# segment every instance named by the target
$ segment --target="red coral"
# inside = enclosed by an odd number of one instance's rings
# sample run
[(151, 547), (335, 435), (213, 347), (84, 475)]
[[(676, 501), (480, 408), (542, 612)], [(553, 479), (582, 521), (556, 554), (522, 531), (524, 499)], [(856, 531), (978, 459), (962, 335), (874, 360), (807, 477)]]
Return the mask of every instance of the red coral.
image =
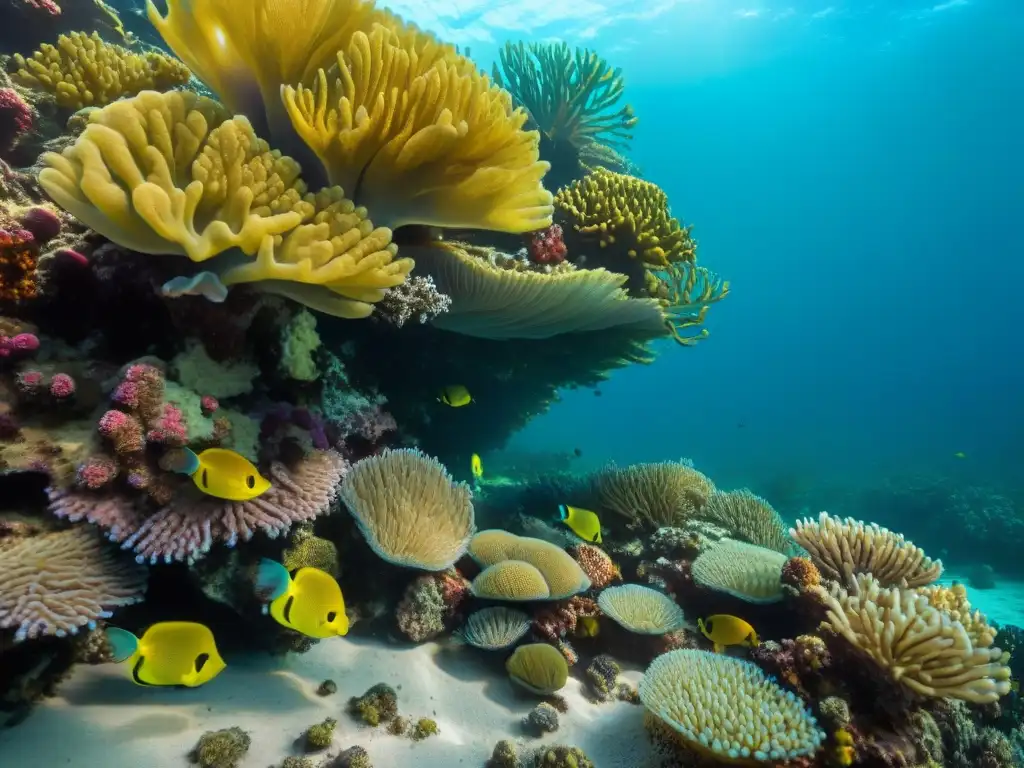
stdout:
[(38, 244), (30, 232), (23, 230), (0, 230), (0, 300), (15, 301), (35, 298), (38, 293), (36, 278), (36, 272), (38, 257)]
[(204, 416), (210, 416), (217, 411), (219, 407), (219, 403), (217, 399), (210, 395), (206, 395), (201, 398), (201, 409)]
[(530, 234), (527, 249), (531, 261), (537, 264), (558, 264), (565, 260), (567, 253), (567, 249), (564, 243), (562, 227), (557, 224), (553, 224), (547, 228)]
[(45, 378), (41, 371), (32, 369), (19, 372), (16, 378), (16, 386), (19, 392), (24, 396), (28, 398), (34, 398), (41, 394), (45, 388)]
[(61, 15), (62, 11), (59, 5), (53, 0), (24, 0), (25, 4), (31, 8), (55, 17)]
[(0, 91), (0, 156), (6, 155), (13, 147), (21, 137), (32, 130), (33, 122), (31, 109), (15, 90), (3, 87)]
[(556, 603), (535, 613), (533, 619), (533, 631), (540, 637), (549, 642), (557, 644), (567, 635), (576, 631), (577, 623), (580, 618), (600, 616), (600, 612), (596, 602), (590, 598), (575, 596), (566, 601)]
[(146, 436), (147, 441), (160, 444), (177, 447), (184, 446), (187, 442), (187, 431), (181, 410), (172, 404), (164, 404), (161, 416), (151, 424)]
[(113, 460), (105, 456), (96, 456), (90, 458), (78, 468), (76, 478), (78, 485), (91, 490), (98, 490), (106, 486), (115, 479), (118, 473), (118, 466)]
[(601, 589), (609, 585), (613, 581), (622, 577), (619, 569), (604, 550), (590, 544), (582, 543), (576, 546), (572, 554), (590, 580), (593, 588)]
[(142, 450), (144, 446), (144, 436), (142, 427), (138, 420), (132, 416), (121, 411), (109, 410), (99, 419), (98, 428), (101, 435), (110, 440), (117, 454), (122, 455), (136, 453)]
[(23, 211), (18, 217), (20, 225), (34, 237), (37, 244), (43, 244), (57, 237), (60, 233), (62, 226), (59, 216), (52, 210), (43, 206), (35, 206)]
[(39, 349), (40, 343), (38, 337), (32, 333), (19, 333), (11, 337), (0, 334), (0, 358), (17, 357), (26, 356)]
[(76, 391), (76, 385), (74, 380), (70, 375), (63, 373), (57, 373), (50, 379), (49, 390), (51, 395), (58, 400), (65, 400), (73, 396)]

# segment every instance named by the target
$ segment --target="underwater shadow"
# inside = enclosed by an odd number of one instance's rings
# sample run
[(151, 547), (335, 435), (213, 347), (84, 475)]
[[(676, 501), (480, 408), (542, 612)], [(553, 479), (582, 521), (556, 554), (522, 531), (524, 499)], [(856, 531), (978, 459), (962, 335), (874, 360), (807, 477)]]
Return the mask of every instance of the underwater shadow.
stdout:
[(452, 644), (438, 646), (430, 656), (437, 669), (448, 676), (464, 682), (479, 684), (484, 695), (493, 702), (511, 712), (516, 712), (531, 706), (515, 689), (504, 668), (505, 654), (494, 652), (480, 651), (469, 646)]

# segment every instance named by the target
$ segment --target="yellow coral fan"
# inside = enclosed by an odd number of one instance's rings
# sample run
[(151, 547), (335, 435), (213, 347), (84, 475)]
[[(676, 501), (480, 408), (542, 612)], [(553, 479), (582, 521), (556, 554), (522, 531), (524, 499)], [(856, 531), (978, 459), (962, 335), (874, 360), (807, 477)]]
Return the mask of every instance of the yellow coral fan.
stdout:
[(638, 122), (630, 106), (626, 105), (614, 111), (625, 90), (621, 70), (613, 68), (592, 50), (577, 48), (573, 50), (565, 43), (507, 43), (500, 52), (501, 69), (495, 64), (493, 68), (493, 79), (513, 94), (517, 101), (525, 107), (544, 135), (554, 141), (567, 141), (580, 149), (596, 141), (603, 145), (623, 145), (632, 138), (630, 131)]
[(469, 487), (463, 483), (455, 483), (446, 470), (438, 461), (412, 449), (386, 450), (380, 454), (364, 459), (356, 464), (345, 478), (339, 494), (354, 517), (368, 543), (380, 557), (395, 564), (432, 571), (444, 570), (454, 564), (464, 553), (474, 530), (474, 514)]
[(683, 628), (687, 624), (683, 612), (673, 600), (663, 593), (649, 587), (635, 584), (626, 584), (605, 589), (599, 595), (598, 604), (602, 612), (629, 631), (640, 634), (663, 635)]
[(543, 574), (534, 566), (521, 560), (505, 560), (486, 567), (473, 581), (471, 587), (472, 594), (478, 598), (519, 602), (550, 599), (551, 593)]
[(1011, 670), (1001, 662), (1002, 652), (997, 648), (976, 646), (964, 625), (930, 603), (928, 595), (900, 587), (884, 588), (871, 575), (861, 574), (856, 577), (856, 588), (850, 591), (834, 583), (830, 591), (818, 586), (812, 589), (825, 601), (829, 626), (852, 645), (870, 658), (897, 682), (921, 696), (940, 698), (954, 698), (976, 703), (989, 703), (1010, 692)]
[(579, 250), (594, 258), (607, 258), (599, 252), (604, 249), (616, 254), (622, 254), (650, 268), (661, 269), (676, 261), (694, 262), (697, 250), (688, 227), (684, 227), (669, 213), (667, 195), (656, 185), (638, 178), (599, 168), (589, 175), (558, 191), (553, 202), (559, 216), (568, 225), (566, 234), (577, 233), (585, 246)]
[(706, 504), (701, 511), (701, 518), (726, 529), (731, 537), (743, 540), (788, 555), (794, 546), (781, 517), (766, 500), (745, 489), (740, 491), (716, 492), (709, 496)]
[(916, 591), (926, 597), (931, 605), (940, 610), (953, 620), (962, 624), (976, 647), (988, 647), (992, 645), (997, 633), (996, 629), (988, 625), (986, 617), (978, 610), (973, 610), (967, 596), (967, 589), (963, 584), (956, 582), (949, 586), (937, 585), (921, 588)]
[(821, 512), (817, 521), (810, 518), (797, 521), (796, 527), (790, 530), (790, 534), (809, 554), (824, 576), (852, 589), (856, 583), (855, 575), (869, 573), (884, 587), (895, 586), (918, 587), (933, 583), (941, 576), (943, 569), (942, 562), (932, 560), (919, 548), (899, 534), (874, 524), (869, 524), (850, 518), (840, 519)]
[(375, 219), (394, 229), (407, 223), (459, 228), (479, 228), (517, 233), (543, 229), (552, 222), (551, 196), (540, 183), (550, 165), (538, 160), (538, 134), (522, 130), (527, 114), (512, 108), (509, 95), (478, 73), (446, 57), (422, 56), (395, 31), (379, 25), (367, 34), (357, 30), (331, 70), (320, 70), (312, 87), (287, 87), (282, 90), (283, 101), (297, 133), (322, 162), (331, 183), (344, 187), (356, 202), (372, 211)]
[(730, 283), (721, 279), (705, 268), (690, 262), (675, 262), (660, 270), (648, 270), (645, 277), (645, 294), (659, 301), (663, 308), (666, 325), (679, 345), (689, 346), (707, 337), (707, 329), (702, 329), (695, 335), (689, 335), (689, 331), (699, 328), (703, 324), (710, 305), (726, 297), (730, 291)]
[(664, 334), (664, 318), (657, 301), (650, 299), (631, 299), (622, 288), (626, 277), (602, 269), (572, 270), (549, 273), (506, 269), (492, 263), (493, 251), (448, 243), (438, 243), (430, 246), (403, 247), (402, 253), (413, 257), (419, 274), (431, 275), (439, 291), (451, 297), (451, 308), (430, 321), (437, 327), (471, 336), (496, 339), (525, 338), (548, 338), (562, 334), (616, 329), (633, 334), (639, 339), (647, 340)]
[(580, 566), (565, 550), (544, 540), (520, 536), (498, 529), (480, 531), (470, 541), (468, 553), (480, 566), (487, 567), (508, 560), (521, 561), (531, 564), (539, 570), (549, 588), (551, 599), (564, 599), (584, 591), (590, 587), (590, 581)]
[(387, 289), (403, 282), (413, 263), (407, 259), (395, 259), (390, 230), (375, 227), (336, 187), (308, 195), (296, 162), (268, 148), (243, 117), (231, 118), (218, 103), (189, 92), (145, 92), (92, 113), (87, 127), (73, 145), (60, 154), (44, 153), (40, 183), (56, 202), (86, 224), (120, 245), (145, 253), (186, 255), (194, 262), (213, 262), (203, 265), (217, 274), (224, 285), (252, 282), (263, 290), (284, 294), (323, 311), (343, 317), (366, 317)]
[(695, 583), (703, 587), (730, 594), (743, 600), (754, 603), (772, 603), (783, 599), (781, 580), (782, 569), (788, 558), (777, 551), (726, 538), (719, 541), (706, 550), (693, 562), (692, 573)]
[(541, 695), (552, 695), (565, 686), (568, 678), (568, 665), (561, 652), (553, 646), (545, 643), (534, 643), (518, 647), (506, 663), (506, 668), (512, 680), (528, 690)]
[(15, 628), (15, 641), (54, 635), (62, 637), (86, 628), (95, 628), (96, 620), (109, 616), (108, 610), (141, 601), (145, 591), (147, 571), (129, 558), (123, 559), (91, 529), (80, 527), (57, 533), (45, 534), (17, 541), (0, 548), (0, 573), (4, 574), (0, 587), (0, 629)]
[(715, 489), (711, 480), (685, 462), (662, 462), (632, 465), (624, 468), (610, 467), (598, 473), (592, 481), (600, 506), (615, 512), (635, 523), (653, 529), (666, 526), (677, 526), (697, 515)]
[(27, 60), (19, 54), (14, 55), (15, 70), (11, 79), (24, 86), (52, 93), (59, 107), (75, 110), (90, 107), (102, 107), (123, 97), (132, 96), (146, 89), (164, 90), (187, 83), (191, 75), (189, 69), (177, 59), (158, 52), (138, 54), (117, 45), (104, 42), (97, 33), (72, 32), (67, 35), (60, 35), (56, 46), (45, 44)]
[(690, 749), (714, 758), (716, 762), (736, 764), (775, 764), (815, 755), (825, 738), (814, 717), (799, 698), (781, 688), (752, 663), (700, 650), (675, 650), (658, 656), (647, 669), (639, 687), (639, 696), (649, 715), (647, 722), (658, 734), (673, 737)]

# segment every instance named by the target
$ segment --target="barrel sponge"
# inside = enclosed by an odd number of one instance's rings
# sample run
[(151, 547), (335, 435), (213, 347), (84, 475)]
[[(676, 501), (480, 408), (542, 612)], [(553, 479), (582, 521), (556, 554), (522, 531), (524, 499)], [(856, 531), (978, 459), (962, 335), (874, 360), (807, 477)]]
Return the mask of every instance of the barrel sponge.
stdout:
[(821, 512), (817, 520), (809, 518), (797, 521), (796, 527), (790, 530), (791, 536), (805, 549), (824, 576), (850, 588), (855, 586), (857, 574), (869, 573), (883, 586), (923, 587), (936, 581), (942, 575), (943, 567), (941, 560), (932, 560), (919, 548), (899, 534), (874, 524), (869, 524), (850, 518), (840, 519)]
[(782, 569), (788, 558), (784, 555), (773, 550), (726, 538), (720, 540), (701, 554), (692, 564), (692, 575), (695, 582), (702, 587), (726, 593), (751, 603), (771, 603), (781, 601), (784, 596), (781, 583)]
[(531, 564), (542, 574), (550, 592), (550, 598), (556, 600), (565, 599), (590, 588), (590, 581), (579, 565), (566, 551), (551, 543), (540, 539), (518, 536), (507, 531), (494, 529), (478, 532), (469, 544), (469, 555), (480, 565), (485, 568), (507, 560), (518, 560)]
[(473, 581), (471, 587), (472, 594), (478, 598), (519, 602), (550, 599), (551, 593), (543, 574), (535, 567), (529, 563), (518, 560), (505, 560), (486, 567)]
[(502, 650), (515, 644), (529, 631), (531, 624), (531, 617), (524, 612), (500, 606), (479, 610), (470, 615), (458, 634), (468, 645), (487, 650)]
[(533, 643), (518, 647), (506, 662), (506, 669), (513, 681), (530, 691), (540, 695), (551, 695), (564, 687), (568, 678), (568, 665), (562, 653), (554, 646), (543, 643)]
[(187, 83), (191, 75), (189, 69), (177, 59), (155, 50), (143, 54), (135, 53), (120, 46), (104, 42), (97, 33), (72, 32), (58, 37), (57, 46), (45, 44), (28, 59), (15, 53), (12, 79), (20, 85), (53, 94), (58, 106), (73, 110), (89, 107), (102, 107), (123, 97), (132, 96), (146, 89), (165, 90)]
[(458, 54), (438, 55), (435, 46), (425, 50), (416, 42), (422, 38), (379, 24), (370, 30), (354, 32), (329, 69), (319, 69), (312, 83), (283, 87), (281, 97), (298, 137), (317, 155), (331, 183), (342, 186), (379, 221), (394, 229), (406, 224), (485, 229), (519, 233), (543, 229), (552, 224), (552, 197), (540, 181), (551, 165), (539, 159), (539, 133), (523, 130), (528, 114), (512, 107), (510, 96)]
[(185, 91), (162, 93), (146, 91), (93, 112), (83, 133), (62, 154), (44, 153), (40, 182), (50, 196), (78, 219), (117, 244), (142, 253), (186, 255), (194, 262), (207, 262), (225, 285), (257, 281), (261, 289), (282, 293), (341, 317), (366, 317), (386, 289), (402, 283), (413, 265), (408, 259), (395, 260), (390, 230), (372, 227), (365, 214), (335, 188), (308, 195), (297, 162), (268, 148), (244, 117), (232, 118), (216, 101)]
[(657, 300), (630, 298), (623, 287), (627, 277), (602, 269), (581, 269), (548, 273), (507, 269), (493, 264), (488, 250), (444, 242), (427, 246), (403, 247), (402, 253), (414, 257), (419, 274), (431, 275), (439, 291), (451, 297), (452, 302), (448, 311), (433, 318), (431, 322), (437, 327), (470, 336), (493, 339), (529, 338), (542, 339), (565, 334), (613, 329), (631, 331), (639, 338), (653, 338), (666, 334), (665, 319)]
[(141, 601), (146, 590), (147, 570), (128, 558), (123, 558), (92, 529), (80, 527), (61, 532), (45, 534), (17, 541), (0, 549), (0, 573), (4, 574), (0, 587), (0, 629), (16, 629), (15, 641), (48, 636), (65, 636), (86, 628), (95, 628), (97, 620), (111, 617), (110, 610)]
[(740, 491), (717, 492), (710, 495), (701, 513), (701, 518), (729, 530), (730, 537), (743, 540), (760, 547), (768, 548), (787, 555), (792, 553), (793, 545), (781, 517), (768, 501), (745, 489)]
[(656, 184), (628, 175), (598, 168), (593, 172), (558, 191), (554, 199), (554, 206), (559, 216), (572, 231), (586, 240), (593, 240), (599, 248), (620, 251), (650, 268), (666, 268), (670, 263), (679, 261), (694, 262), (696, 257), (696, 245), (690, 236), (690, 230), (670, 214), (666, 194)]
[(656, 735), (674, 737), (681, 745), (725, 764), (772, 764), (815, 755), (825, 738), (815, 719), (800, 699), (781, 688), (752, 663), (711, 652), (687, 649), (670, 651), (656, 658), (648, 668), (639, 685), (639, 696), (648, 714), (647, 722)]
[(929, 594), (902, 587), (884, 587), (868, 573), (856, 576), (855, 588), (849, 591), (835, 582), (829, 591), (820, 586), (812, 588), (824, 600), (830, 627), (890, 675), (892, 679), (918, 695), (936, 698), (955, 698), (978, 704), (994, 702), (1011, 690), (1011, 670), (1002, 661), (1002, 650), (984, 645), (992, 638), (976, 643), (963, 623), (932, 603)]
[(464, 553), (474, 530), (474, 513), (470, 489), (466, 484), (454, 482), (443, 465), (415, 449), (387, 449), (380, 454), (364, 459), (354, 465), (342, 484), (340, 497), (354, 517), (367, 542), (380, 557), (397, 565), (431, 571), (442, 571), (453, 565)]
[(663, 593), (649, 587), (635, 584), (626, 584), (605, 589), (599, 594), (598, 605), (601, 611), (629, 631), (638, 634), (663, 635), (683, 628), (686, 622), (683, 612), (673, 600)]

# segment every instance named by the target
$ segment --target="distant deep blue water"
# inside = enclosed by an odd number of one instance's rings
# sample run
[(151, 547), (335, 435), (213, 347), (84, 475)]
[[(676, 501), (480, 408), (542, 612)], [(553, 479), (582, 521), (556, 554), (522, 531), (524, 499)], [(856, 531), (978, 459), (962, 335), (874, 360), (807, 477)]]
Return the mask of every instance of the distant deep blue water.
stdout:
[(586, 460), (624, 463), (690, 457), (723, 485), (750, 483), (780, 470), (853, 483), (869, 475), (906, 471), (957, 472), (974, 481), (1019, 478), (1024, 434), (1024, 367), (1020, 335), (1024, 326), (1024, 68), (1019, 51), (1024, 35), (1024, 3), (976, 1), (934, 5), (891, 3), (861, 16), (834, 11), (829, 29), (765, 27), (738, 32), (736, 15), (718, 24), (695, 25), (619, 54), (602, 49), (601, 39), (585, 41), (627, 72), (627, 96), (641, 118), (632, 155), (647, 176), (667, 190), (675, 215), (694, 224), (701, 262), (733, 280), (733, 294), (709, 312), (710, 339), (693, 349), (665, 348), (655, 365), (618, 371), (597, 396), (575, 391), (513, 440), (516, 448), (563, 451), (584, 445)]

